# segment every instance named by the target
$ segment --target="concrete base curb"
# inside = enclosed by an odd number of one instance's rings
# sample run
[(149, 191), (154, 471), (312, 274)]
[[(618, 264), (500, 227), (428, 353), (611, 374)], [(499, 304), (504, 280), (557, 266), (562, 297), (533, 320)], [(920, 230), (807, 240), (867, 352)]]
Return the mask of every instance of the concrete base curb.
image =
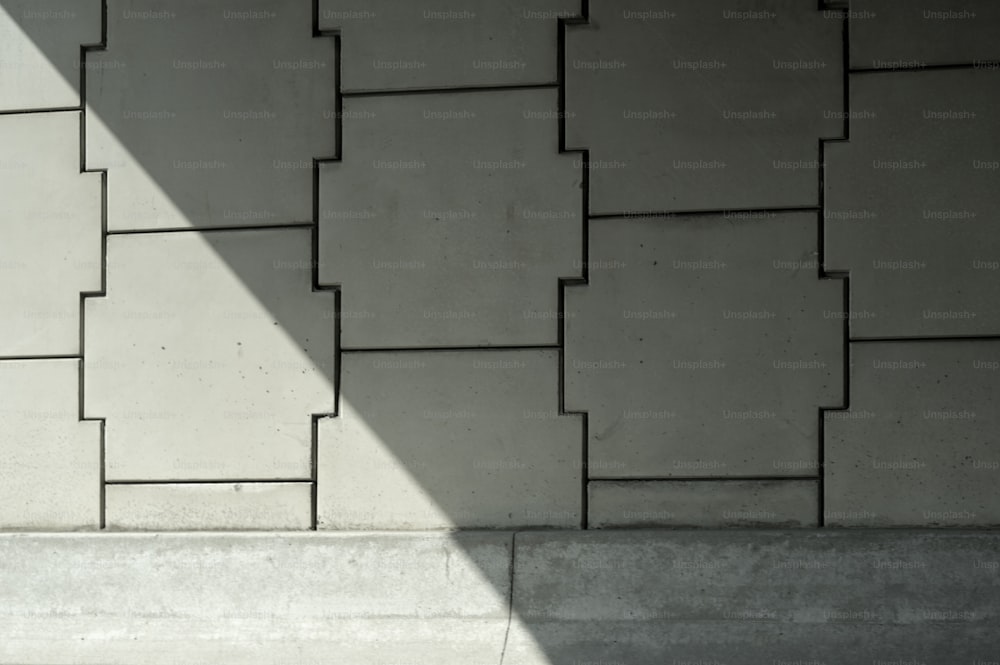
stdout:
[(588, 531), (252, 534), (248, 533), (0, 534), (0, 664), (238, 663), (242, 665), (331, 663), (374, 664), (596, 664), (905, 663), (938, 664), (1000, 661), (1000, 532), (881, 530), (647, 530), (639, 531)]

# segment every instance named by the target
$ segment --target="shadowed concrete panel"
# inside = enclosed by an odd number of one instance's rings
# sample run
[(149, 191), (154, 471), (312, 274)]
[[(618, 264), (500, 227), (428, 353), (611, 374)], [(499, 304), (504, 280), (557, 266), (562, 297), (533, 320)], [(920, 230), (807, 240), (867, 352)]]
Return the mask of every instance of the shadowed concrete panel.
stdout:
[(87, 168), (108, 168), (108, 226), (112, 230), (253, 226), (309, 222), (312, 218), (313, 158), (333, 156), (336, 140), (334, 40), (312, 37), (311, 3), (264, 0), (219, 0), (208, 4), (197, 0), (108, 0), (108, 49), (87, 54)]
[(996, 406), (1000, 388), (1000, 340), (984, 340), (875, 343), (852, 344), (851, 410), (825, 413), (826, 480), (825, 484), (827, 524), (841, 526), (928, 526), (943, 527), (1000, 526), (1000, 420)]
[(894, 0), (850, 0), (850, 59), (852, 68), (896, 69), (906, 67), (921, 67), (929, 65), (976, 64), (986, 67), (989, 61), (1000, 61), (1000, 43), (997, 39), (997, 27), (1000, 22), (1000, 5), (990, 0), (925, 0), (919, 3), (901, 2)]
[(556, 34), (558, 18), (579, 15), (581, 0), (436, 0), (430, 3), (400, 2), (396, 0), (367, 0), (361, 3), (350, 0), (319, 0), (319, 25), (322, 30), (337, 30), (342, 36), (343, 71), (342, 86), (345, 92), (382, 90), (556, 83), (558, 58)]
[(594, 528), (631, 527), (735, 527), (768, 526), (773, 527), (816, 526), (818, 521), (818, 499), (817, 480), (793, 480), (755, 481), (748, 480), (670, 481), (592, 481), (588, 483), (589, 501), (589, 527)]
[(345, 348), (482, 346), (556, 344), (558, 339), (558, 279), (579, 276), (582, 246), (582, 171), (578, 156), (559, 153), (557, 92), (553, 90), (519, 90), (352, 98), (345, 100), (343, 162), (323, 164), (320, 175), (319, 278), (321, 283), (342, 285), (342, 343)]
[(754, 665), (762, 663), (818, 663), (844, 665), (886, 662), (916, 662), (933, 665), (996, 660), (996, 632), (1000, 627), (1000, 593), (997, 580), (999, 534), (862, 531), (815, 532), (731, 531), (624, 531), (563, 534), (523, 533), (516, 535), (514, 610), (520, 620), (513, 622), (504, 663), (569, 665), (587, 662), (644, 665), (691, 662)]
[(818, 205), (819, 138), (843, 136), (842, 19), (829, 16), (810, 2), (761, 0), (727, 5), (697, 0), (650, 2), (643, 0), (595, 0), (590, 3), (590, 23), (566, 28), (566, 146), (590, 150), (590, 212), (622, 215), (628, 212), (762, 208)]
[(906, 337), (997, 334), (1000, 330), (1000, 313), (995, 305), (1000, 299), (1000, 234), (1000, 71), (941, 70), (852, 75), (850, 140), (826, 145), (826, 215), (825, 269), (851, 272), (851, 337)]
[(566, 361), (565, 366), (566, 410), (589, 412), (589, 475), (590, 479), (727, 476), (800, 476), (817, 465), (819, 408), (842, 404), (843, 281), (818, 279), (816, 249), (818, 218), (812, 213), (754, 213), (745, 217), (722, 215), (663, 218), (609, 218), (590, 221), (589, 284), (565, 288)]
[(319, 420), (318, 515), (320, 529), (414, 529), (443, 528), (578, 527), (581, 522), (583, 447), (582, 417), (558, 414), (558, 354), (548, 350), (497, 350), (378, 353), (344, 353), (339, 416)]

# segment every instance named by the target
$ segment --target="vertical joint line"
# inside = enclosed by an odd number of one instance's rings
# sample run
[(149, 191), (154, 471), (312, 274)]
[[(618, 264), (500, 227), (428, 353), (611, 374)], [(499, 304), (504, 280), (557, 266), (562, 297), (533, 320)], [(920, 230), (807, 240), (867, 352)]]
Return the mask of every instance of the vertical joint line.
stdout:
[(585, 530), (589, 528), (589, 498), (588, 494), (589, 480), (589, 413), (582, 413), (582, 467), (581, 471), (582, 483), (581, 518), (581, 528)]
[(99, 426), (100, 431), (99, 468), (99, 528), (102, 530), (106, 529), (106, 490), (107, 486), (106, 479), (106, 438), (105, 434), (106, 420), (101, 420)]
[(334, 416), (340, 416), (340, 411), (342, 360), (342, 288), (338, 287), (335, 291), (335, 299), (334, 306), (335, 312), (334, 335), (335, 357), (334, 386), (334, 394), (335, 398), (334, 411)]
[(510, 564), (508, 579), (509, 588), (508, 611), (508, 619), (501, 650), (499, 664), (503, 665), (504, 660), (514, 614), (514, 594), (515, 576), (516, 554), (516, 540), (517, 532), (512, 532)]
[(849, 140), (850, 136), (850, 35), (849, 11), (845, 11), (843, 19), (842, 40), (842, 47), (843, 91), (843, 104), (845, 113), (844, 120), (844, 136), (845, 140)]
[(557, 23), (557, 80), (558, 144), (560, 152), (564, 152), (566, 148), (566, 128), (565, 123), (566, 99), (565, 76), (566, 57), (565, 52), (565, 39), (566, 23), (564, 18), (558, 18)]
[(817, 527), (825, 527), (825, 410), (821, 407), (818, 414), (819, 421), (818, 426), (819, 442), (817, 456), (818, 465), (817, 470), (818, 477), (817, 482), (817, 502), (818, 506)]
[(843, 324), (843, 394), (844, 400), (843, 405), (844, 409), (849, 409), (851, 405), (851, 383), (850, 360), (851, 348), (850, 341), (851, 337), (850, 306), (851, 286), (850, 274), (843, 278), (843, 302), (842, 307), (845, 314)]
[(319, 416), (313, 415), (311, 425), (311, 475), (312, 481), (310, 491), (310, 530), (314, 531), (318, 530), (318, 424)]
[(343, 111), (342, 74), (342, 34), (338, 31), (333, 35), (334, 41), (334, 56), (335, 60), (334, 75), (334, 87), (335, 95), (334, 99), (335, 109), (335, 157), (338, 161), (342, 159), (343, 138)]

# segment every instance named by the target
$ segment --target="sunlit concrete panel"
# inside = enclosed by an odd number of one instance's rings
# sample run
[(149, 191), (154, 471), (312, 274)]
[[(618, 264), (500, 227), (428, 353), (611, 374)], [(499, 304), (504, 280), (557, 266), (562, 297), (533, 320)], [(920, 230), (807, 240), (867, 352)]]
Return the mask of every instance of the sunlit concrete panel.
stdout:
[(101, 289), (102, 268), (101, 175), (80, 173), (79, 112), (52, 113), (0, 116), (0, 313), (0, 356), (72, 355), (80, 352), (80, 293)]
[(311, 478), (312, 414), (333, 412), (335, 371), (335, 312), (333, 292), (312, 292), (309, 229), (115, 235), (108, 238), (108, 296), (86, 299), (85, 414), (106, 419), (107, 480), (299, 480)]
[(100, 524), (101, 469), (100, 423), (79, 421), (79, 361), (73, 360), (0, 361), (0, 478), (0, 528), (41, 530), (96, 529)]
[(299, 530), (311, 528), (311, 507), (312, 483), (307, 483), (159, 483), (144, 484), (110, 485), (106, 487), (106, 525), (108, 529), (167, 530)]
[(0, 5), (0, 111), (73, 107), (81, 104), (81, 46), (98, 44), (101, 40), (101, 0), (4, 0)]

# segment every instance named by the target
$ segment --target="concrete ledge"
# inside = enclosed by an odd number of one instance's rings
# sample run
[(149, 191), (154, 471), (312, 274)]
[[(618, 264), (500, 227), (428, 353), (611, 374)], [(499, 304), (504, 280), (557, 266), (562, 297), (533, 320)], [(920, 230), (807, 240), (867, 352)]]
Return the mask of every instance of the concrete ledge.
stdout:
[(0, 534), (0, 663), (9, 665), (237, 663), (244, 665), (345, 663), (360, 664), (674, 665), (686, 662), (733, 665), (756, 663), (986, 663), (1000, 661), (1000, 532), (881, 530), (663, 530), (389, 533)]
[(853, 530), (767, 531), (757, 530), (639, 531), (517, 534), (515, 552), (514, 615), (504, 663), (698, 665), (912, 664), (917, 665), (993, 662), (1000, 660), (1000, 575), (1000, 532), (972, 532)]
[(0, 661), (5, 664), (146, 664), (229, 663), (245, 665), (428, 662), (496, 665), (508, 625), (511, 548), (511, 533), (468, 532), (451, 534), (225, 534), (183, 533), (161, 534), (5, 534), (0, 539)]

